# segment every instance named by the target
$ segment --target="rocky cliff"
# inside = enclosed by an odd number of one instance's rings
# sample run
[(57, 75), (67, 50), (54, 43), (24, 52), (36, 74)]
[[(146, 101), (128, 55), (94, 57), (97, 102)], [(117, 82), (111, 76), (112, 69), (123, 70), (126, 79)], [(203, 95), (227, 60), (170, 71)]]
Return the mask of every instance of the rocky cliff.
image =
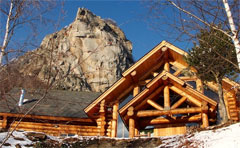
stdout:
[(54, 88), (67, 90), (82, 91), (89, 91), (102, 92), (112, 85), (116, 80), (120, 78), (122, 72), (128, 68), (133, 63), (132, 54), (132, 43), (127, 39), (122, 31), (113, 21), (101, 19), (100, 17), (95, 15), (85, 8), (79, 8), (74, 22), (55, 33), (46, 36), (43, 40), (39, 48), (27, 53), (17, 60), (21, 75), (37, 76), (37, 78), (44, 82), (50, 81), (53, 84)]

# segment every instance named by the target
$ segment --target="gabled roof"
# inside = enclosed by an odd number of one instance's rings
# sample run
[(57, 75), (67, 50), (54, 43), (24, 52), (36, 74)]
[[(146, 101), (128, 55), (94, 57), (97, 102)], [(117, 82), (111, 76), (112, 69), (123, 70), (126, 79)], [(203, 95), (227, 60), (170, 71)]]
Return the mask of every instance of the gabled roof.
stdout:
[[(163, 79), (169, 79), (164, 81), (168, 81), (173, 85), (178, 86), (176, 87), (186, 93), (183, 96), (188, 95), (197, 99), (200, 103), (199, 105), (201, 105), (201, 102), (204, 101), (205, 101), (211, 105), (209, 106), (213, 109), (211, 110), (215, 110), (216, 106), (217, 106), (217, 102), (197, 91), (190, 86), (189, 86), (182, 80), (170, 73), (166, 71), (163, 71), (163, 72), (159, 74), (150, 82), (146, 85), (146, 89), (141, 92), (125, 105), (119, 110), (120, 115), (123, 116), (126, 114), (128, 108), (131, 106), (135, 107), (136, 106), (145, 101), (143, 100), (146, 99), (150, 99), (154, 97), (160, 93), (163, 88)], [(151, 95), (153, 96), (149, 96), (149, 94)], [(139, 109), (141, 108), (137, 108), (135, 109)]]
[[(137, 83), (149, 77), (154, 72), (164, 65), (167, 56), (168, 62), (172, 65), (172, 69), (176, 69), (176, 73), (180, 73), (182, 69), (190, 68), (186, 62), (183, 57), (187, 55), (188, 53), (165, 41), (163, 41), (155, 47), (149, 52), (128, 69), (122, 74), (122, 78), (116, 82), (107, 90), (102, 94), (88, 106), (84, 110), (88, 116), (92, 116), (93, 114), (98, 112), (99, 105), (102, 100), (105, 100), (107, 104), (111, 106), (114, 103), (122, 100), (126, 98), (131, 92)], [(147, 89), (138, 94), (135, 98), (139, 97), (141, 101), (144, 97), (153, 92), (152, 87), (159, 86), (160, 83), (162, 83), (161, 76), (163, 73), (159, 73), (159, 75), (146, 85)], [(197, 98), (201, 97), (200, 98), (204, 99), (213, 106), (216, 106), (216, 102), (212, 100), (195, 90), (189, 87), (182, 87), (182, 89)], [(173, 81), (177, 85), (182, 85), (183, 81), (170, 73), (165, 73), (169, 76), (169, 80)], [(230, 89), (234, 83), (227, 79), (223, 79), (223, 85), (224, 89)], [(209, 86), (213, 88), (217, 86), (213, 83), (209, 83)], [(190, 67), (191, 72), (196, 72), (196, 69)], [(125, 110), (124, 106), (120, 111), (120, 113)], [(151, 82), (153, 81), (158, 81), (158, 83)], [(128, 103), (134, 102), (133, 100)], [(167, 51), (167, 54), (164, 53)]]
[(194, 89), (182, 80), (172, 74), (164, 70), (150, 82), (146, 85), (146, 88), (120, 109), (119, 112), (120, 115), (125, 122), (125, 123), (129, 123), (126, 121), (124, 117), (126, 117), (127, 113), (129, 107), (133, 107), (136, 112), (145, 108), (148, 100), (151, 100), (156, 97), (159, 97), (165, 85), (163, 81), (165, 81), (169, 83), (166, 85), (171, 85), (172, 89), (174, 89), (182, 92), (180, 95), (183, 97), (187, 97), (188, 99), (193, 98), (198, 100), (196, 101), (195, 102), (196, 106), (201, 107), (201, 103), (204, 101), (208, 103), (210, 108), (209, 110), (214, 114), (213, 112), (215, 111), (217, 104), (218, 103), (210, 98), (209, 98), (198, 91)]

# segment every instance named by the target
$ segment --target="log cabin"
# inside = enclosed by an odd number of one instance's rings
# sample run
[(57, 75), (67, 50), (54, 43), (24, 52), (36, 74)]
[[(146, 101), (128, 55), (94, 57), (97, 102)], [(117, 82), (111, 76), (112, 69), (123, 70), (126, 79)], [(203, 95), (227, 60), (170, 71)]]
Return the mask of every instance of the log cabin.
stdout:
[[(12, 90), (11, 94), (17, 95), (10, 95), (6, 98), (1, 98), (0, 103), (0, 127), (6, 129), (15, 127), (20, 119), (24, 117), (16, 129), (44, 132), (52, 135), (75, 134), (83, 136), (100, 136), (117, 137), (118, 119), (119, 116), (129, 131), (129, 138), (140, 137), (140, 133), (148, 128), (153, 128), (153, 136), (166, 136), (186, 133), (187, 126), (192, 125), (198, 125), (204, 128), (208, 127), (216, 122), (216, 113), (218, 105), (218, 99), (216, 93), (218, 86), (213, 82), (209, 82), (204, 85), (202, 81), (195, 76), (196, 70), (185, 62), (183, 57), (188, 54), (186, 52), (165, 41), (164, 40), (123, 73), (121, 78), (102, 94), (90, 92), (69, 92), (57, 90), (51, 90), (43, 101), (38, 104), (32, 111), (25, 115), (26, 111), (31, 107), (36, 100), (40, 99), (41, 94), (28, 92), (25, 97), (30, 99), (18, 108), (17, 104), (20, 90)], [(222, 81), (224, 93), (224, 101), (226, 105), (227, 113), (230, 120), (239, 121), (239, 108), (238, 93), (239, 84), (226, 78)]]

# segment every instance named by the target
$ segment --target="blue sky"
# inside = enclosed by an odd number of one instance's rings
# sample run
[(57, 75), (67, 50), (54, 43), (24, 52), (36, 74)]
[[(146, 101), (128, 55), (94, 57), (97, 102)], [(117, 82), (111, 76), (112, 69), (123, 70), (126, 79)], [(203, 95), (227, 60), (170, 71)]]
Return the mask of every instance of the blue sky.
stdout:
[[(88, 9), (98, 16), (102, 18), (110, 18), (114, 20), (117, 24), (124, 32), (127, 38), (132, 42), (133, 46), (133, 56), (136, 61), (143, 56), (148, 52), (155, 46), (163, 40), (166, 40), (183, 49), (189, 48), (189, 44), (182, 42), (177, 42), (173, 39), (170, 39), (166, 33), (157, 31), (152, 28), (150, 24), (151, 24), (150, 20), (145, 19), (149, 17), (148, 15), (148, 8), (146, 8), (146, 4), (141, 1), (120, 1), (116, 0), (106, 1), (99, 0), (93, 1), (76, 1), (68, 0), (64, 2), (64, 6), (63, 8), (65, 12), (65, 16), (63, 21), (61, 21), (59, 28), (60, 29), (69, 24), (73, 21), (76, 15), (78, 7), (83, 7)], [(48, 34), (57, 31), (53, 29), (50, 29), (42, 34), (42, 37)], [(54, 12), (58, 17), (61, 8), (58, 8)], [(171, 14), (170, 10), (165, 13)]]

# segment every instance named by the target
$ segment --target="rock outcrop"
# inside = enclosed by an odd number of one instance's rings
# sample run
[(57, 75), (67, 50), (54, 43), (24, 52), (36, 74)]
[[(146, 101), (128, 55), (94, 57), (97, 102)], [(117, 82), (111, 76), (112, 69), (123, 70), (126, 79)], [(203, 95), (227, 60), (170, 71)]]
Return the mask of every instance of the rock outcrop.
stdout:
[(24, 75), (35, 76), (39, 79), (44, 82), (50, 81), (56, 89), (72, 90), (77, 91), (89, 91), (102, 92), (112, 85), (116, 80), (120, 78), (122, 72), (128, 68), (133, 63), (132, 54), (132, 44), (125, 36), (121, 29), (113, 22), (115, 21), (101, 19), (100, 17), (95, 15), (85, 8), (79, 8), (74, 22), (55, 33), (46, 36), (43, 40), (39, 48), (27, 53), (18, 59), (17, 60), (20, 72)]

